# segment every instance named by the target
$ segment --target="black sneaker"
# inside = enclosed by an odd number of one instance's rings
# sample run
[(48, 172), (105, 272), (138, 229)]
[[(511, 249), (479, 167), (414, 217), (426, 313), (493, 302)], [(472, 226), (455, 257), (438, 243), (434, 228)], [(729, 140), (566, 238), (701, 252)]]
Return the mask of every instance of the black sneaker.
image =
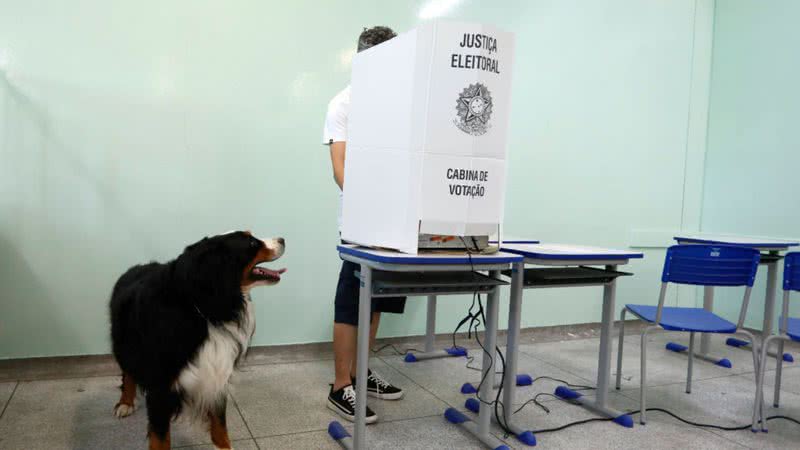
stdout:
[[(402, 398), (404, 393), (403, 393), (402, 389), (392, 385), (370, 369), (368, 372), (367, 387), (367, 394), (369, 396), (384, 400), (398, 400)], [(351, 378), (353, 385), (357, 382), (354, 378)]]
[[(328, 408), (336, 412), (341, 416), (350, 422), (354, 422), (354, 412), (356, 404), (356, 394), (352, 385), (348, 385), (334, 392), (332, 385), (328, 400)], [(366, 412), (366, 423), (369, 424), (376, 422), (379, 418), (367, 405)]]

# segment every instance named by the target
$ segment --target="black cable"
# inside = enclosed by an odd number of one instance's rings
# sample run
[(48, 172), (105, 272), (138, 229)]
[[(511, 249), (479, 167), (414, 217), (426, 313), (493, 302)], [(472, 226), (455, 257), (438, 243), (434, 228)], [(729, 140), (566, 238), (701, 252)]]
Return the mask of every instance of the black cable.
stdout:
[[(548, 408), (538, 401), (538, 397), (545, 395), (554, 397), (556, 399), (564, 401), (571, 404), (575, 403), (571, 401), (565, 400), (553, 394), (547, 393), (540, 393), (522, 404), (513, 414), (516, 414), (526, 407), (528, 404), (532, 403), (539, 407), (547, 413), (551, 412)], [(532, 385), (539, 380), (545, 379), (557, 382), (567, 386), (576, 391), (591, 390), (595, 389), (594, 387), (571, 383), (560, 379), (548, 376), (541, 376), (534, 378), (531, 384)]]
[[(710, 428), (725, 431), (737, 431), (751, 428), (751, 423), (739, 426), (725, 426), (713, 424), (706, 424), (692, 421), (685, 419), (670, 411), (660, 408), (655, 407), (653, 408), (647, 408), (646, 411), (661, 412), (666, 414), (681, 422), (693, 426), (703, 428)], [(532, 403), (539, 407), (549, 415), (550, 409), (546, 407), (543, 403), (539, 401), (539, 397), (546, 396), (574, 405), (580, 404), (574, 400), (564, 399), (553, 394), (543, 392), (538, 394), (521, 405), (513, 414), (517, 414), (528, 405)], [(597, 421), (609, 421), (613, 418), (592, 418), (569, 423), (553, 428), (538, 430), (531, 430), (535, 434), (559, 431), (574, 426)], [(594, 390), (594, 387), (570, 383), (564, 380), (547, 376), (541, 376), (534, 379), (532, 384), (541, 379), (547, 379), (561, 383), (577, 391), (584, 390)], [(793, 422), (800, 425), (800, 421), (791, 417), (780, 415), (775, 415), (764, 419), (768, 421), (771, 420), (781, 419)], [(640, 410), (626, 412), (627, 415), (639, 414)]]
[[(707, 424), (695, 422), (685, 419), (667, 410), (660, 408), (647, 408), (646, 411), (651, 412), (662, 412), (688, 425), (701, 428), (710, 428), (725, 431), (738, 431), (750, 429), (753, 424), (749, 424), (738, 426), (732, 426), (728, 427), (714, 424)], [(575, 426), (593, 422), (606, 421), (610, 421), (614, 418), (591, 418), (569, 423), (556, 427), (546, 429), (534, 430), (530, 430), (534, 434), (541, 434), (559, 431)], [(791, 417), (780, 415), (766, 417), (766, 421), (781, 419), (789, 421), (794, 423), (800, 425), (800, 421)], [(631, 415), (640, 413), (640, 410), (636, 410), (625, 413)], [(534, 401), (538, 396), (543, 394), (548, 395), (553, 395), (546, 393), (539, 393), (534, 399), (527, 402)]]
[[(682, 422), (696, 427), (709, 428), (725, 431), (734, 431), (743, 430), (751, 428), (752, 424), (750, 424), (739, 426), (734, 426), (728, 427), (719, 425), (698, 423), (682, 418), (667, 410), (660, 408), (645, 408), (648, 412), (652, 411), (664, 413)], [(630, 412), (627, 414), (636, 414), (640, 412), (640, 410)], [(779, 416), (773, 416), (773, 418), (777, 418)], [(798, 423), (795, 419), (790, 419)], [(766, 419), (770, 421), (770, 418)]]
[[(477, 327), (481, 322), (478, 320), (474, 320), (475, 337), (476, 341), (483, 352), (485, 354), (489, 356), (489, 367), (485, 368), (485, 372), (482, 376), (476, 391), (480, 391), (482, 386), (488, 377), (489, 373), (494, 371), (491, 369), (494, 365), (494, 356), (485, 347), (483, 343), (482, 343), (478, 334)], [(484, 315), (483, 312), (483, 307), (480, 295), (478, 295), (478, 311), (476, 314), (476, 319)], [(492, 407), (492, 402), (486, 402), (477, 395), (476, 395), (479, 401)], [(485, 317), (483, 323), (485, 328)]]
[(564, 429), (569, 428), (573, 426), (580, 425), (593, 422), (605, 421), (609, 421), (614, 420), (611, 418), (590, 418), (570, 423), (557, 427), (547, 429), (533, 430), (531, 431), (534, 435), (560, 431)]
[(800, 420), (792, 418), (792, 417), (780, 415), (774, 415), (776, 416), (771, 416), (765, 419), (767, 420), (767, 421), (775, 419), (780, 419), (790, 421), (795, 423), (796, 424), (800, 425)]
[(409, 353), (410, 352), (421, 352), (423, 351), (418, 349), (412, 348), (408, 348), (403, 351), (400, 351), (394, 344), (388, 343), (390, 344), (386, 344), (375, 350), (371, 351), (376, 354), (387, 348), (391, 347), (392, 350), (398, 355), (405, 355)]
[[(477, 329), (477, 326), (482, 322), (486, 326), (486, 320), (483, 306), (480, 294), (476, 290), (473, 294), (473, 304), (470, 308), (468, 314), (457, 327), (453, 334), (453, 342), (455, 348), (455, 332), (469, 319), (468, 332), (468, 338), (474, 326), (476, 341), (480, 347), (484, 354), (488, 355), (490, 363), (488, 368), (482, 368), (484, 371), (477, 389), (478, 392), (475, 397), (483, 404), (489, 407), (495, 406), (495, 418), (497, 422), (507, 435), (512, 434), (511, 431), (500, 417), (499, 410), (499, 406), (502, 406), (500, 399), (505, 378), (505, 361), (499, 346), (495, 346), (495, 350), (500, 357), (503, 367), (501, 373), (501, 385), (493, 402), (487, 402), (481, 398), (479, 394), (482, 386), (486, 381), (489, 375), (492, 374), (492, 382), (494, 382), (494, 355), (488, 351), (480, 340)], [(460, 239), (468, 256), (472, 273), (476, 272), (473, 261), (472, 252), (463, 237), (459, 236)], [(477, 294), (478, 312), (473, 315), (472, 308), (474, 305)], [(473, 244), (476, 252), (480, 252), (476, 239), (472, 237)], [(467, 367), (469, 367), (474, 358), (467, 360)]]
[[(476, 299), (476, 294), (474, 291), (473, 296), (472, 303), (468, 311), (468, 314), (461, 321), (453, 331), (452, 336), (453, 348), (457, 348), (456, 341), (455, 337), (458, 331), (468, 320), (472, 320), (474, 315), (473, 315), (472, 311), (475, 305)], [(471, 330), (468, 324), (468, 338), (471, 338)], [(475, 358), (473, 357), (468, 357), (468, 361), (467, 366)]]

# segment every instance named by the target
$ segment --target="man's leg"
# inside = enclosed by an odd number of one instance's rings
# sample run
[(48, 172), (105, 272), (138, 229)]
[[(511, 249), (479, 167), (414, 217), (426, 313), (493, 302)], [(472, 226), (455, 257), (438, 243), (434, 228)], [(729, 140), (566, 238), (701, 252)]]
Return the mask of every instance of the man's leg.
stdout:
[(337, 391), (343, 387), (351, 384), (351, 365), (355, 367), (355, 359), (357, 343), (357, 327), (349, 324), (341, 323), (334, 323), (333, 345), (335, 361), (335, 377), (333, 390)]
[[(348, 420), (353, 421), (355, 416), (356, 397), (351, 376), (351, 366), (355, 371), (357, 348), (359, 292), (360, 290), (359, 281), (355, 276), (358, 266), (352, 262), (344, 261), (340, 272), (335, 301), (335, 310), (333, 340), (335, 372), (335, 379), (328, 397), (328, 407)], [(366, 423), (374, 423), (379, 417), (367, 406), (366, 417)], [(373, 339), (378, 324), (373, 324), (372, 333)]]
[[(380, 312), (372, 312), (371, 322), (370, 327), (370, 332), (369, 347), (371, 351), (375, 347), (375, 343), (377, 332), (379, 327), (380, 319)], [(355, 378), (356, 374), (357, 365), (356, 338), (357, 333), (353, 337), (352, 356), (352, 363), (349, 372), (349, 377)], [(338, 379), (338, 372), (337, 377)]]

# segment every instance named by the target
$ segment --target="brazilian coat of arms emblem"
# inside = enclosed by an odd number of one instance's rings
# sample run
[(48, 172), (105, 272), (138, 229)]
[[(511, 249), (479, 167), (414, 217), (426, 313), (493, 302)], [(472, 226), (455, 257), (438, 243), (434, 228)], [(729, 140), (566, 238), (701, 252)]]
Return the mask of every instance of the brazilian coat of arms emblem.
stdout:
[(457, 117), (454, 120), (455, 125), (464, 132), (474, 136), (479, 136), (485, 134), (490, 128), (490, 119), (492, 111), (492, 100), (490, 92), (485, 86), (480, 83), (471, 84), (462, 91), (459, 95), (456, 106)]

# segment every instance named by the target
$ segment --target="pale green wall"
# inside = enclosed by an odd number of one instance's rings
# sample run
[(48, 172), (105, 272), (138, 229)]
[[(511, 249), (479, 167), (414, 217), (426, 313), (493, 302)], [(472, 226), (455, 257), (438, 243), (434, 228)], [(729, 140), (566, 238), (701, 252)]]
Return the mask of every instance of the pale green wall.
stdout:
[[(715, 16), (713, 62), (702, 227), (706, 231), (800, 239), (800, 176), (800, 131), (797, 126), (800, 115), (800, 59), (798, 55), (800, 36), (797, 20), (800, 15), (800, 2), (792, 0), (774, 0), (759, 2), (726, 0), (717, 2)], [(748, 316), (748, 325), (760, 328), (763, 318), (763, 294), (765, 287), (766, 270), (761, 268)], [(741, 292), (724, 294), (714, 303), (730, 317), (736, 317), (741, 296)]]
[[(348, 82), (350, 55), (362, 26), (385, 23), (403, 32), (415, 26), (422, 1), (213, 1), (175, 0), (36, 2), (0, 0), (0, 207), (0, 358), (103, 353), (108, 351), (106, 302), (115, 278), (132, 263), (173, 257), (187, 244), (203, 236), (235, 228), (251, 229), (261, 236), (284, 235), (289, 247), (283, 262), (290, 269), (278, 287), (257, 291), (258, 327), (254, 345), (330, 341), (333, 296), (339, 263), (335, 253), (337, 196), (326, 148), (319, 144), (327, 101)], [(518, 33), (511, 131), (506, 233), (546, 240), (621, 247), (648, 246), (646, 259), (628, 267), (638, 275), (620, 281), (618, 303), (655, 301), (663, 249), (674, 230), (698, 228), (705, 137), (712, 16), (711, 1), (466, 1), (457, 4), (445, 17), (490, 23)], [(524, 326), (598, 322), (601, 302), (599, 289), (526, 293)], [(411, 300), (405, 315), (386, 317), (382, 335), (421, 334), (424, 327), (424, 301)], [(464, 298), (441, 300), (438, 331), (450, 332), (465, 311)]]

